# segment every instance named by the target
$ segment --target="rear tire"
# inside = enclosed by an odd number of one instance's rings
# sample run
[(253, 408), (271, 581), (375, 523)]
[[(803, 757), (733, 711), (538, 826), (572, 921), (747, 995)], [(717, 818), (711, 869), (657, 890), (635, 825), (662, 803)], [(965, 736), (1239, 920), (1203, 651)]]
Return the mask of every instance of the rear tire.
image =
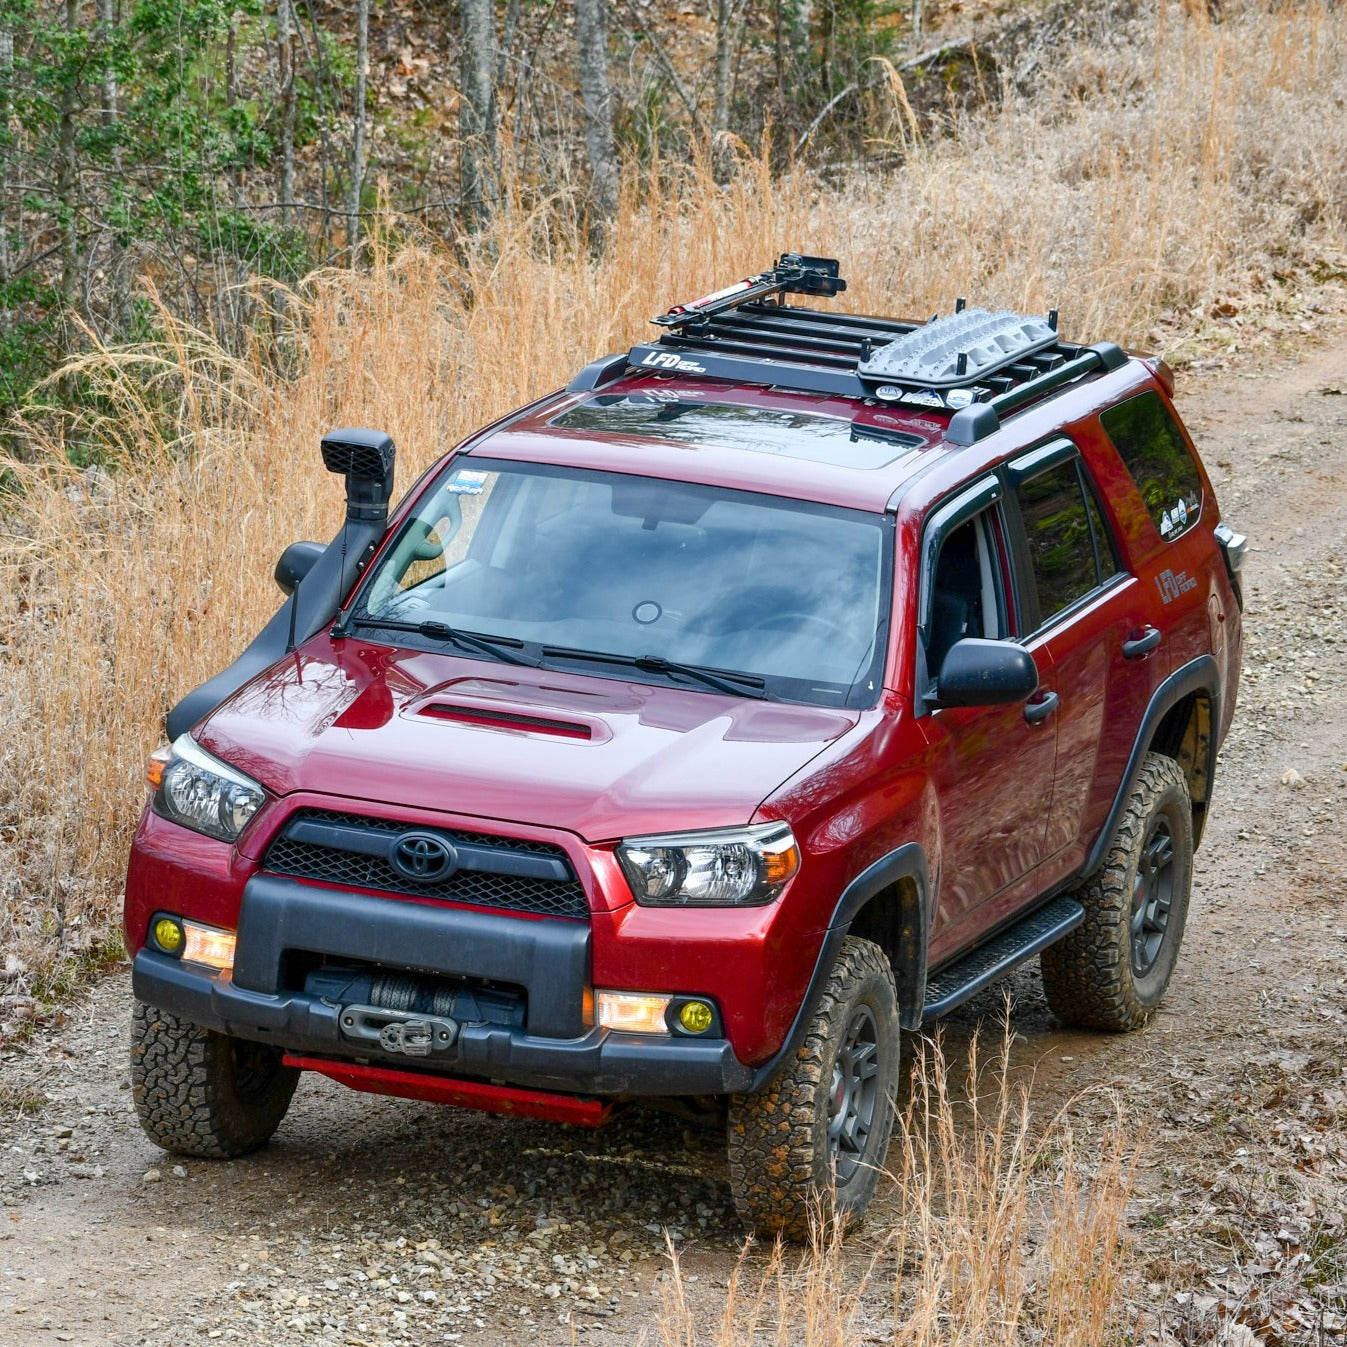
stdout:
[(894, 981), (886, 956), (874, 942), (848, 936), (838, 956), (809, 1029), (794, 1057), (762, 1092), (731, 1098), (728, 1125), (729, 1168), (735, 1205), (742, 1220), (756, 1233), (802, 1241), (811, 1237), (811, 1220), (840, 1221), (847, 1228), (860, 1220), (874, 1192), (887, 1153), (893, 1122), (900, 1054), (899, 1026)]
[(1178, 764), (1166, 755), (1147, 754), (1102, 868), (1073, 893), (1086, 909), (1085, 921), (1064, 938), (1042, 952), (1040, 960), (1046, 997), (1052, 1012), (1067, 1025), (1122, 1031), (1136, 1029), (1147, 1021), (1162, 1000), (1176, 962), (1184, 931), (1191, 890), (1193, 862), (1192, 808), (1186, 780)]
[(132, 1032), (132, 1091), (137, 1114), (147, 1136), (160, 1147), (177, 1154), (210, 1158), (229, 1158), (243, 1155), (266, 1144), (284, 1118), (297, 1085), (299, 1071), (283, 1066), (279, 1049), (213, 1032), (159, 1009), (137, 1001), (134, 1008)]

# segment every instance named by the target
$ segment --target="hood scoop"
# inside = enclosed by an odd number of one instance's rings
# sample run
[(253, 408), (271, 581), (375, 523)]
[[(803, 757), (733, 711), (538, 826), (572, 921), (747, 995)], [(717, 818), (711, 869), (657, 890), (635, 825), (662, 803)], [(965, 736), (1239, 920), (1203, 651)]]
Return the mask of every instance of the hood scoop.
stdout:
[(595, 727), (583, 721), (560, 719), (484, 705), (468, 705), (460, 703), (433, 702), (419, 708), (417, 714), (434, 719), (455, 722), (483, 728), (539, 734), (573, 740), (590, 741), (596, 739)]

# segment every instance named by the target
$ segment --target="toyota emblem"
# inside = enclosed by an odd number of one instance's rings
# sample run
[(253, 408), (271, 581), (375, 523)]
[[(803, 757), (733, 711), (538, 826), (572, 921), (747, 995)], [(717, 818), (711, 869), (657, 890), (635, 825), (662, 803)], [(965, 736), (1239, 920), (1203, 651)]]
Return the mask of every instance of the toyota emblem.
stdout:
[(389, 857), (391, 867), (400, 875), (411, 882), (429, 884), (446, 878), (456, 867), (456, 854), (451, 844), (437, 834), (413, 831), (401, 834), (393, 845)]

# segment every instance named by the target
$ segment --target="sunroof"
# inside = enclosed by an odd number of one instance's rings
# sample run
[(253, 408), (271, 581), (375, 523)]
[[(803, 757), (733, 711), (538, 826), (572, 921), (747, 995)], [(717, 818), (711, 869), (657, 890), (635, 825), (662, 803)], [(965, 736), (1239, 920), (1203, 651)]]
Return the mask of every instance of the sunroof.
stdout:
[(644, 394), (596, 396), (553, 419), (550, 424), (559, 429), (591, 432), (608, 436), (636, 437), (707, 447), (719, 447), (770, 454), (835, 465), (872, 469), (883, 467), (925, 442), (918, 436), (885, 430), (882, 438), (844, 418), (749, 405), (687, 398), (660, 399)]

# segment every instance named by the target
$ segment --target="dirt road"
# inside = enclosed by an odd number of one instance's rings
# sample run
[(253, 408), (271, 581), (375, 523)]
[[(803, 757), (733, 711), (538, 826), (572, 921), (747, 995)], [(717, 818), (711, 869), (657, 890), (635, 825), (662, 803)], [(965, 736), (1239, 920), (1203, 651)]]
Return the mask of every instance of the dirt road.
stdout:
[[(666, 1229), (711, 1306), (739, 1244), (718, 1141), (658, 1115), (631, 1113), (600, 1134), (357, 1096), (309, 1078), (274, 1145), (241, 1163), (179, 1162), (150, 1146), (134, 1121), (126, 1079), (128, 979), (123, 971), (100, 984), (60, 1024), (0, 1058), (3, 1079), (41, 1105), (35, 1115), (0, 1117), (0, 1343), (183, 1343), (200, 1339), (276, 1343), (653, 1341)], [(1144, 1032), (1124, 1039), (1064, 1032), (1047, 1015), (1032, 968), (1014, 978), (1017, 1066), (1036, 1069), (1035, 1103), (1048, 1114), (1079, 1091), (1109, 1086), (1149, 1131), (1130, 1217), (1133, 1244), (1123, 1329), (1138, 1341), (1216, 1342), (1217, 1323), (1239, 1315), (1269, 1345), (1342, 1341), (1347, 1324), (1347, 509), (1347, 344), (1262, 370), (1252, 361), (1185, 379), (1180, 399), (1213, 473), (1226, 518), (1252, 535), (1245, 676), (1236, 726), (1222, 756), (1213, 818), (1200, 856), (1186, 946), (1164, 1010)], [(955, 1045), (1001, 1003), (992, 994), (960, 1012), (948, 1031)], [(1113, 1107), (1098, 1089), (1071, 1105), (1085, 1125)]]

